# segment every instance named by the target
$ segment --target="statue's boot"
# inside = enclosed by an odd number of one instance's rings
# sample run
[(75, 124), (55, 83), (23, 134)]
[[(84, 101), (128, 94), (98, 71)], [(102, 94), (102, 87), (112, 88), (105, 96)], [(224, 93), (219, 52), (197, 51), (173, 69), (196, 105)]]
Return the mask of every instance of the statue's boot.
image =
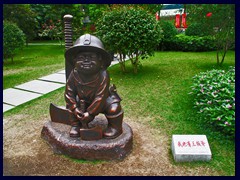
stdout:
[(70, 133), (70, 137), (80, 137), (80, 130), (81, 126), (79, 121), (72, 121), (71, 124), (71, 129), (69, 135)]
[(109, 116), (106, 115), (106, 117), (108, 121), (108, 125), (106, 130), (103, 134), (105, 138), (107, 138), (112, 139), (117, 137), (122, 134), (122, 127), (123, 117), (123, 113), (122, 111), (116, 115), (110, 115), (112, 116), (107, 115)]

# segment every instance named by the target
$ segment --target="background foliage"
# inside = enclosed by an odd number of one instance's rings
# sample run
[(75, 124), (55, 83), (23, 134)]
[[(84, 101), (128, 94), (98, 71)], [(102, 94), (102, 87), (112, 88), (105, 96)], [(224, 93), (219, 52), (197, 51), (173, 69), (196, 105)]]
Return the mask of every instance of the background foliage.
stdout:
[(207, 34), (213, 36), (215, 39), (215, 45), (217, 49), (217, 64), (221, 66), (223, 63), (227, 52), (230, 47), (231, 49), (233, 45), (234, 47), (235, 39), (235, 5), (233, 4), (195, 4), (193, 5), (187, 5), (189, 14), (188, 18), (190, 22), (198, 22), (200, 26), (203, 30), (207, 32)]
[[(81, 4), (31, 4), (31, 8), (37, 15), (37, 19), (39, 30), (38, 28), (38, 33), (41, 37), (45, 37), (45, 39), (59, 39), (61, 36), (61, 41), (63, 38), (63, 25), (64, 27), (63, 20), (63, 16), (67, 14), (70, 14), (74, 16), (72, 23), (74, 38), (77, 38), (82, 31), (83, 22), (82, 21), (84, 17), (84, 13)], [(60, 31), (62, 33), (60, 37), (59, 35)], [(50, 28), (50, 27), (54, 27), (55, 28)]]
[(206, 121), (206, 123), (211, 124), (214, 126), (218, 126), (221, 133), (224, 133), (229, 136), (235, 137), (235, 67), (230, 67), (228, 71), (222, 70), (218, 70), (214, 69), (206, 72), (202, 72), (194, 76), (194, 80), (192, 88), (192, 92), (194, 99), (194, 105)]
[(3, 20), (15, 23), (24, 33), (26, 37), (26, 43), (35, 38), (37, 34), (36, 32), (37, 30), (37, 14), (33, 11), (31, 9), (31, 5), (27, 4), (3, 4)]
[(211, 34), (210, 29), (207, 29), (198, 22), (197, 22), (190, 24), (186, 30), (185, 33), (188, 36), (197, 36), (201, 37), (210, 35)]
[(177, 34), (177, 30), (172, 22), (168, 21), (161, 20), (160, 22), (159, 20), (159, 23), (162, 29), (163, 38), (162, 39), (160, 42), (158, 49), (161, 50), (168, 50), (172, 48), (169, 48), (169, 43), (173, 42), (175, 37)]
[(16, 53), (21, 49), (23, 48), (25, 41), (25, 35), (21, 29), (15, 24), (11, 22), (5, 21), (3, 21), (3, 53), (4, 61), (8, 59), (10, 57), (13, 62), (13, 58)]
[(191, 51), (196, 52), (211, 51), (216, 50), (215, 39), (214, 37), (210, 36), (205, 36), (201, 37), (197, 36), (189, 36), (181, 34), (179, 34), (175, 36), (175, 38), (172, 43), (173, 43), (174, 49), (172, 46), (173, 50), (179, 51)]
[(120, 62), (122, 71), (125, 71), (124, 64), (124, 56), (126, 55), (130, 58), (133, 68), (134, 72), (137, 73), (138, 66), (140, 65), (140, 58), (145, 58), (152, 55), (161, 38), (161, 31), (160, 27), (156, 21), (154, 16), (151, 16), (148, 12), (143, 9), (137, 8), (134, 6), (124, 6), (118, 7), (118, 6), (113, 9), (104, 13), (103, 17), (97, 23), (97, 30), (96, 34), (100, 37), (104, 44), (107, 49), (112, 52), (121, 54)]

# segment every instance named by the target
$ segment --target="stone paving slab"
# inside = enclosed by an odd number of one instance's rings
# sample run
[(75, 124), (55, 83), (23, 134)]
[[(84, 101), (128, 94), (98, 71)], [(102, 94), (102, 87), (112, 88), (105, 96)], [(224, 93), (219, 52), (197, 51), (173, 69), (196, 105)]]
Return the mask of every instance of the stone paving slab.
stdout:
[(44, 94), (48, 93), (57, 89), (66, 85), (62, 84), (50, 82), (38, 80), (34, 80), (17, 86), (15, 87), (17, 88), (30, 91), (39, 93)]
[(10, 105), (6, 104), (3, 103), (3, 112), (5, 112), (15, 107), (15, 106)]
[(55, 73), (61, 74), (65, 74), (65, 70), (61, 70), (61, 71)]
[(66, 79), (65, 74), (60, 74), (56, 73), (54, 74), (48, 75), (40, 78), (38, 79), (52, 82), (64, 83), (65, 84), (66, 83)]
[(208, 141), (206, 135), (172, 135), (172, 143), (171, 147), (173, 156), (175, 161), (177, 162), (181, 162), (200, 161), (210, 161), (212, 156), (212, 155)]
[(21, 90), (10, 88), (9, 89), (3, 90), (3, 102), (9, 104), (16, 106), (22, 104), (31, 100), (37, 98), (41, 96), (41, 94), (33, 93), (34, 92), (29, 92)]
[(115, 61), (113, 61), (111, 62), (111, 66), (119, 63), (116, 59)]

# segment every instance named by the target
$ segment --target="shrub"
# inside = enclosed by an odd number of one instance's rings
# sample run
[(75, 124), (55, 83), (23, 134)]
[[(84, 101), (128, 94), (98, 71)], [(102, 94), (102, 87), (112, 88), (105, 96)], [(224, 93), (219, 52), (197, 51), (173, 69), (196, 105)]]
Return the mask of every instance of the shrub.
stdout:
[(194, 96), (194, 106), (206, 121), (216, 127), (221, 127), (218, 129), (227, 135), (234, 136), (235, 128), (235, 67), (230, 67), (228, 71), (220, 70), (213, 70), (205, 72), (201, 72), (193, 77), (194, 82), (193, 83), (191, 95), (192, 93)]
[(165, 39), (164, 45), (165, 43), (166, 50), (179, 51), (192, 51), (196, 52), (209, 51), (216, 50), (215, 41), (213, 37), (211, 36), (206, 36), (202, 37), (196, 36), (187, 36), (183, 34), (178, 34), (173, 38), (166, 40)]
[(214, 38), (210, 36), (198, 37), (200, 36), (189, 36), (182, 34), (180, 34), (176, 36), (176, 42), (175, 40), (176, 46), (180, 49), (178, 50), (185, 51), (192, 51), (196, 52), (203, 51), (208, 51), (215, 50), (216, 48), (214, 41)]
[(140, 58), (142, 59), (147, 57), (153, 55), (154, 51), (156, 47), (159, 43), (161, 39), (161, 30), (156, 21), (154, 16), (153, 16), (146, 11), (139, 8), (135, 8), (131, 6), (120, 6), (120, 8), (113, 9), (110, 11), (105, 13), (103, 17), (97, 22), (96, 27), (96, 33), (100, 38), (103, 42), (105, 46), (109, 51), (120, 54), (120, 64), (123, 71), (125, 71), (124, 60), (123, 58), (125, 54), (129, 56), (135, 73), (137, 73), (137, 68), (140, 64)]
[(18, 28), (18, 26), (13, 23), (4, 21), (3, 24), (3, 53), (4, 59), (11, 58), (13, 62), (13, 59), (14, 55), (24, 46), (25, 40), (25, 35), (22, 30)]
[(199, 23), (192, 23), (194, 24), (190, 24), (186, 30), (185, 33), (187, 36), (197, 36), (201, 37), (210, 35), (211, 33), (207, 28), (203, 26)]
[(160, 21), (160, 25), (162, 29), (163, 33), (163, 40), (167, 39), (172, 38), (176, 35), (177, 35), (177, 30), (173, 24), (174, 23), (167, 21), (162, 21), (164, 20)]
[(50, 37), (52, 41), (53, 40), (57, 39), (61, 44), (62, 45), (63, 30), (61, 22), (61, 20), (57, 20), (56, 22), (53, 22), (53, 20), (49, 20), (49, 23), (48, 24), (44, 23), (42, 27), (42, 32), (38, 33), (38, 36), (41, 37)]
[(161, 43), (159, 45), (158, 49), (165, 50), (171, 50), (171, 48), (170, 44), (173, 40), (174, 38), (177, 34), (177, 30), (173, 24), (172, 22), (166, 21), (161, 20), (160, 23), (161, 29), (162, 27), (163, 37)]

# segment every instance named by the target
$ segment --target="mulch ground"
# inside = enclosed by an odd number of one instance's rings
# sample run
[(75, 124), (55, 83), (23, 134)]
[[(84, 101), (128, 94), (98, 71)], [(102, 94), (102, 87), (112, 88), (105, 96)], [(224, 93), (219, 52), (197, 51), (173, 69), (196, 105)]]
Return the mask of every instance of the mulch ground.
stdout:
[(172, 139), (159, 130), (154, 129), (148, 125), (146, 119), (132, 119), (125, 117), (124, 121), (130, 125), (133, 131), (133, 150), (123, 161), (111, 161), (81, 162), (65, 157), (67, 156), (54, 154), (50, 147), (48, 145), (41, 137), (41, 131), (44, 123), (48, 120), (48, 116), (40, 120), (27, 120), (30, 118), (26, 115), (15, 115), (15, 116), (4, 118), (3, 127), (3, 170), (4, 176), (59, 176), (130, 176), (208, 176), (219, 175), (217, 172), (203, 165), (195, 166), (191, 166), (175, 163), (172, 157), (170, 145)]

